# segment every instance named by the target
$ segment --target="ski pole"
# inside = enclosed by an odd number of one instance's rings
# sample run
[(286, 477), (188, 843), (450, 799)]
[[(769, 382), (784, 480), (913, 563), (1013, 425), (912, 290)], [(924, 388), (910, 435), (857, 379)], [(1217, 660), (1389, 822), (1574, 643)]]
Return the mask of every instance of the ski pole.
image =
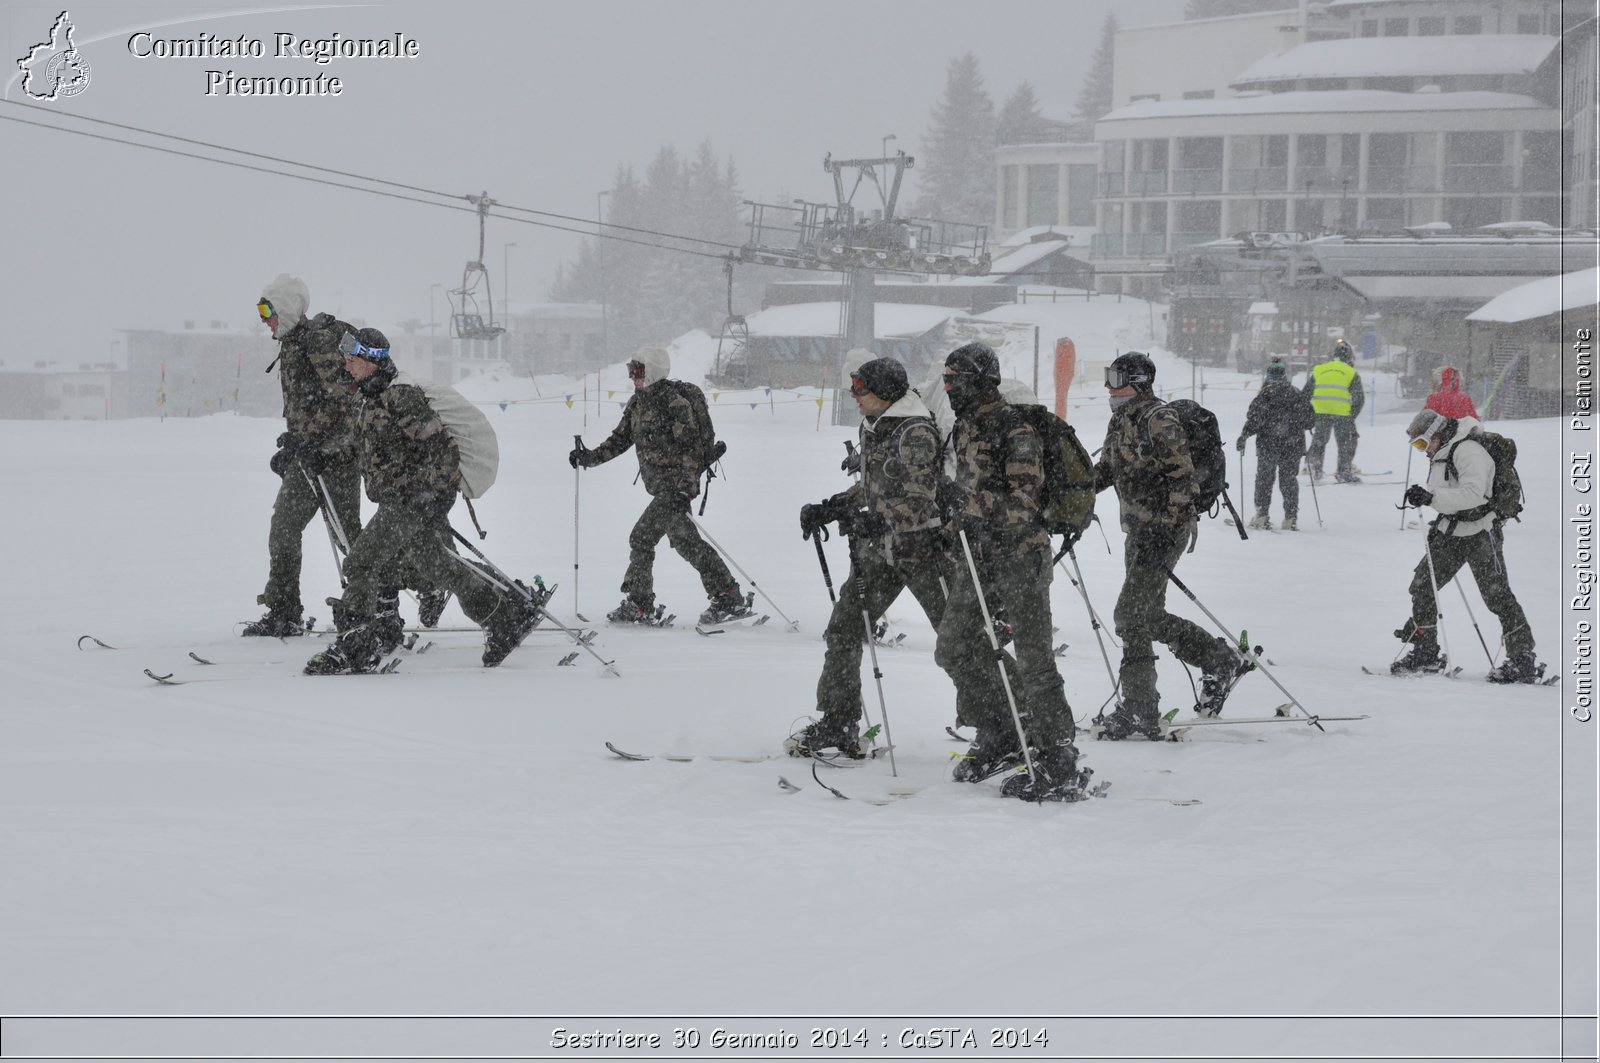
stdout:
[(822, 544), (822, 534), (820, 530), (813, 538), (819, 563), (824, 581), (830, 598), (830, 602), (837, 604), (837, 599)]
[(476, 555), (482, 563), (481, 567), (453, 551), (449, 551), (449, 555), (483, 581), (507, 594), (517, 594), (553, 624), (564, 632), (583, 649), (600, 661), (607, 671), (614, 676), (618, 675), (614, 661), (606, 661), (589, 645), (589, 641), (579, 632), (565, 625), (556, 617), (526, 589), (487, 558), (473, 543), (452, 527), (451, 535)]
[(342, 590), (348, 586), (342, 567), (343, 557), (348, 554), (348, 544), (344, 539), (342, 530), (335, 515), (319, 487), (321, 480), (320, 475), (315, 482), (305, 468), (297, 464), (303, 476), (317, 498), (318, 508), (323, 518), (336, 570)]
[[(1405, 485), (1403, 489), (1403, 498), (1406, 493), (1409, 493), (1410, 481), (1410, 471), (1413, 454), (1416, 449), (1408, 444), (1407, 449), (1407, 458), (1405, 478)], [(1402, 503), (1399, 530), (1404, 531), (1406, 522), (1405, 507)]]
[(998, 669), (1028, 773), (1031, 778), (1037, 778), (1017, 705), (1005, 667), (1005, 655), (999, 644), (991, 615), (988, 609), (976, 566), (964, 528), (959, 528), (958, 532), (971, 578), (981, 610), (985, 629)]
[(1430, 528), (1425, 537), (1425, 557), (1428, 565), (1435, 606), (1439, 640), (1443, 649), (1446, 662), (1450, 660), (1450, 652), (1446, 630), (1443, 620), (1443, 613), (1438, 594), (1439, 585), (1431, 549), (1432, 528)]
[[(1239, 459), (1241, 499), (1242, 501), (1246, 483), (1245, 476), (1244, 449), (1238, 450)], [(1260, 460), (1260, 456), (1258, 452), (1258, 467)]]
[(1495, 666), (1495, 658), (1488, 647), (1460, 580), (1454, 579), (1454, 583), (1457, 587), (1474, 630), (1490, 664), (1492, 670)]
[[(574, 470), (574, 560), (573, 564), (574, 574), (573, 587), (575, 614), (581, 622), (588, 623), (587, 619), (582, 615), (579, 594), (579, 506), (581, 475), (582, 468), (577, 466)], [(574, 434), (575, 449), (585, 449), (581, 435)]]
[(1323, 520), (1321, 516), (1316, 484), (1317, 482), (1317, 475), (1312, 471), (1308, 456), (1306, 460), (1306, 465), (1310, 486), (1319, 527), (1323, 527)]
[(760, 594), (785, 621), (787, 631), (799, 631), (798, 622), (792, 621), (756, 583), (727, 551), (715, 540), (691, 511), (687, 514), (692, 522), (713, 546), (741, 575), (754, 591)]
[[(847, 537), (856, 592), (860, 602), (866, 640), (871, 660), (884, 728), (885, 737), (890, 759), (892, 776), (898, 777), (893, 742), (881, 680), (882, 676), (876, 652), (876, 643), (869, 613), (864, 575), (857, 556), (854, 535)], [(870, 733), (871, 723), (863, 702), (863, 716)], [(821, 555), (821, 544), (818, 540), (819, 558)]]
[(1166, 573), (1170, 581), (1211, 619), (1225, 636), (1223, 640), (1234, 654), (1241, 660), (1261, 670), (1276, 687), (1307, 717), (1307, 721), (1319, 730), (1323, 730), (1317, 716), (1311, 713), (1283, 685), (1272, 673), (1260, 655), (1247, 655), (1239, 649), (1230, 629), (1217, 618), (1196, 596), (1171, 569), (1167, 569)]
[(1118, 679), (1109, 659), (1101, 632), (1103, 626), (1087, 594), (1086, 588), (1081, 581), (1082, 577), (1074, 551), (1069, 549), (1068, 554), (1071, 559), (1077, 579), (1063, 567), (1063, 572), (1078, 591), (1086, 607), (1093, 631), (1115, 692), (1118, 686)]

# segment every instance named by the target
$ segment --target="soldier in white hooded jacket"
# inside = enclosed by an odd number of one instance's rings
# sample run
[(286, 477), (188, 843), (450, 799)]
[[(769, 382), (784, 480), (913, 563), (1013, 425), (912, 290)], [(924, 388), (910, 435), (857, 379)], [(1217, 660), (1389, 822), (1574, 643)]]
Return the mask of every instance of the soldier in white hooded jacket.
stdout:
[(1417, 565), (1409, 588), (1413, 613), (1395, 635), (1408, 643), (1407, 653), (1391, 667), (1397, 673), (1440, 671), (1447, 665), (1437, 637), (1438, 613), (1437, 593), (1465, 566), (1470, 567), (1486, 605), (1500, 622), (1507, 657), (1487, 678), (1500, 683), (1534, 683), (1541, 677), (1545, 667), (1536, 661), (1532, 633), (1523, 610), (1510, 588), (1504, 559), (1502, 521), (1489, 502), (1497, 473), (1494, 458), (1479, 439), (1480, 423), (1472, 418), (1451, 419), (1433, 410), (1423, 410), (1406, 429), (1414, 447), (1427, 453), (1429, 464), (1426, 484), (1415, 484), (1406, 492), (1406, 502), (1416, 507), (1429, 506), (1439, 512), (1428, 532), (1427, 553)]

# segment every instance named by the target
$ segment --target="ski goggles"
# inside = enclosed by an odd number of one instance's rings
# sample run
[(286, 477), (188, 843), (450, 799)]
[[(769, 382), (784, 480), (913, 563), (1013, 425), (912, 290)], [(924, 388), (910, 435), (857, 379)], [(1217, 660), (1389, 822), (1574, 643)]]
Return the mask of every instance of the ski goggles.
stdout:
[(276, 312), (269, 300), (263, 298), (258, 302), (257, 307), (260, 318), (263, 322), (270, 320)]
[(347, 332), (342, 336), (338, 349), (345, 358), (360, 357), (370, 361), (381, 361), (389, 358), (389, 347), (369, 347), (363, 344), (353, 335)]
[(849, 394), (854, 397), (859, 398), (871, 393), (870, 389), (859, 377), (852, 374), (850, 378)]
[(1149, 382), (1148, 376), (1139, 372), (1131, 372), (1119, 367), (1106, 367), (1105, 372), (1105, 387), (1112, 389), (1117, 389)]

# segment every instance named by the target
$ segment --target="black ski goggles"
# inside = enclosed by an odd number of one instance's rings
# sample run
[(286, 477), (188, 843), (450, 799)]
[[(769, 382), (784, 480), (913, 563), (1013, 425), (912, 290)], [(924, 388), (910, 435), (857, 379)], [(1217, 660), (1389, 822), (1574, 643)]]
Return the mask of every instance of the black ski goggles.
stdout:
[(1110, 366), (1105, 369), (1105, 386), (1110, 389), (1118, 389), (1150, 382), (1149, 378), (1141, 373), (1133, 373), (1119, 367)]
[(388, 359), (390, 355), (388, 347), (369, 347), (361, 343), (354, 335), (347, 332), (343, 336), (339, 344), (339, 351), (345, 358), (358, 357), (371, 361), (380, 361)]

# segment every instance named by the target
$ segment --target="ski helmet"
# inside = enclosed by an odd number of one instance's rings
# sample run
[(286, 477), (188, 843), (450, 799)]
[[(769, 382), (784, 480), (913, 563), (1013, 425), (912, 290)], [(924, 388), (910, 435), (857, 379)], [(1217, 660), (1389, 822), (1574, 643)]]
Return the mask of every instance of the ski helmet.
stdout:
[(852, 373), (852, 393), (857, 380), (864, 390), (889, 403), (895, 403), (909, 391), (908, 378), (904, 367), (894, 359), (879, 357), (865, 362)]
[(996, 353), (982, 342), (970, 342), (950, 352), (945, 361), (945, 368), (956, 374), (976, 377), (981, 381), (997, 386), (1001, 380), (1001, 374)]
[(1156, 370), (1153, 362), (1146, 353), (1131, 351), (1118, 356), (1107, 368), (1105, 372), (1106, 387), (1114, 389), (1129, 386), (1142, 393), (1151, 393)]

